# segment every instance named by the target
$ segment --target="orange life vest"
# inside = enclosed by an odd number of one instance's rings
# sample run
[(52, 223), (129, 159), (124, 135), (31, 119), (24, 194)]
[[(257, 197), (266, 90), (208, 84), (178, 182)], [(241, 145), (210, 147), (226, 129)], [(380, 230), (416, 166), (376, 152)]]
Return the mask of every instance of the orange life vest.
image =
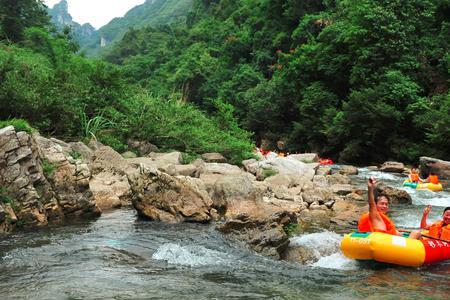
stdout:
[(438, 176), (436, 175), (429, 175), (429, 182), (434, 184), (438, 184), (439, 182)]
[(380, 212), (379, 212), (386, 226), (386, 231), (376, 230), (374, 230), (373, 226), (370, 220), (369, 213), (367, 212), (361, 216), (359, 221), (358, 224), (358, 231), (363, 232), (375, 232), (373, 231), (388, 233), (386, 234), (396, 235), (397, 231), (394, 223), (384, 214)]
[(444, 225), (443, 221), (440, 221), (436, 222), (430, 226), (428, 234), (432, 237), (442, 239), (448, 241), (450, 241), (450, 224), (445, 226)]
[(418, 182), (419, 180), (419, 174), (414, 172), (412, 173), (410, 173), (410, 178), (412, 182)]

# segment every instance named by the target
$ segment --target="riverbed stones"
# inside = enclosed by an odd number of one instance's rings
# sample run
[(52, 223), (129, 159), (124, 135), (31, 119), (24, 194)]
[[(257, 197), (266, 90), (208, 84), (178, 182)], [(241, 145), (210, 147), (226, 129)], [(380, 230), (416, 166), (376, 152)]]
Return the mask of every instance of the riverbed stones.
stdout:
[(346, 175), (357, 175), (358, 173), (358, 169), (356, 167), (348, 165), (343, 165), (345, 166), (341, 166), (339, 170), (339, 174)]
[(257, 192), (260, 191), (254, 186), (248, 176), (242, 175), (223, 175), (215, 181), (213, 189), (212, 198), (214, 205), (215, 209), (222, 209), (226, 206), (228, 201), (232, 200), (255, 199), (261, 195)]
[(341, 184), (350, 184), (351, 181), (349, 177), (340, 173), (336, 173), (331, 175), (326, 176), (326, 178), (328, 182), (330, 185)]
[(225, 157), (222, 154), (218, 153), (205, 153), (201, 155), (201, 156), (204, 161), (210, 163), (224, 163), (227, 161)]
[(338, 195), (344, 196), (353, 192), (354, 189), (352, 185), (348, 184), (335, 184), (330, 187), (332, 192)]
[(269, 215), (262, 214), (262, 216), (258, 216), (257, 209), (252, 211), (253, 213), (248, 210), (235, 215), (231, 218), (229, 218), (222, 224), (218, 226), (218, 230), (234, 239), (245, 242), (250, 248), (258, 252), (275, 259), (280, 259), (289, 244), (289, 239), (282, 227), (292, 223), (294, 224), (298, 222), (295, 213), (284, 211), (279, 211)]
[(289, 158), (297, 160), (304, 163), (315, 163), (319, 162), (319, 156), (315, 153), (304, 153), (300, 154), (292, 154), (288, 156)]
[(379, 195), (386, 195), (389, 199), (389, 203), (392, 204), (412, 204), (412, 199), (411, 197), (406, 191), (394, 188), (386, 185), (387, 184), (382, 183), (378, 183), (376, 189)]
[(360, 216), (364, 213), (368, 211), (368, 205), (364, 202), (359, 202), (359, 203), (351, 201), (340, 199), (338, 198), (332, 207), (333, 211), (333, 217), (331, 218), (331, 222), (343, 228), (352, 228), (354, 229), (358, 222)]
[(127, 144), (133, 149), (135, 149), (139, 152), (140, 156), (146, 156), (151, 153), (154, 152), (158, 152), (158, 147), (151, 143), (147, 141), (142, 141), (130, 139), (127, 142)]
[(322, 204), (329, 201), (334, 199), (335, 197), (332, 191), (328, 190), (330, 189), (318, 187), (319, 188), (309, 189), (303, 192), (302, 195), (303, 199), (306, 203), (311, 204), (315, 202), (321, 204)]

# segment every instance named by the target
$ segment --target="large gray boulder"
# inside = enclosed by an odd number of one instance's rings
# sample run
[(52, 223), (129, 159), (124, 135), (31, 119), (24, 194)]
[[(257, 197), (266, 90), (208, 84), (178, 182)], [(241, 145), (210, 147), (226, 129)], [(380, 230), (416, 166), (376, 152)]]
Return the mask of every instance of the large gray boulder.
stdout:
[(202, 159), (207, 162), (214, 163), (224, 163), (227, 161), (225, 157), (222, 154), (218, 153), (205, 153), (201, 155)]
[(446, 161), (434, 158), (428, 157), (422, 156), (424, 157), (420, 157), (420, 169), (423, 170), (436, 173), (440, 178), (446, 179), (450, 179), (450, 161)]
[(172, 223), (185, 221), (204, 222), (209, 222), (211, 219), (211, 211), (213, 202), (205, 191), (199, 188), (200, 182), (194, 184), (193, 180), (198, 181), (194, 178), (183, 180), (179, 179), (159, 171), (155, 168), (141, 165), (138, 173), (133, 174), (129, 177), (134, 196), (132, 202), (139, 214), (150, 219)]
[(313, 178), (319, 165), (320, 164), (314, 163), (307, 164), (302, 162), (288, 156), (289, 157), (275, 157), (264, 160), (251, 163), (247, 167), (248, 170), (255, 170), (257, 178), (263, 179), (266, 177), (264, 174), (266, 170), (271, 170), (278, 174), (297, 176), (302, 176), (306, 178), (311, 182)]
[(391, 161), (386, 161), (388, 162), (384, 162), (379, 169), (379, 171), (386, 172), (399, 173), (403, 173), (403, 172), (405, 169), (405, 167), (403, 163)]
[(250, 180), (248, 176), (242, 175), (222, 175), (215, 181), (212, 194), (212, 199), (214, 203), (214, 207), (217, 209), (221, 209), (225, 208), (228, 202), (232, 200), (256, 199), (261, 196), (258, 188), (254, 186), (252, 181)]
[[(97, 216), (101, 213), (94, 200), (91, 192), (89, 188), (89, 182), (91, 175), (90, 169), (87, 164), (79, 160), (75, 160), (71, 157), (66, 155), (60, 145), (54, 141), (43, 137), (38, 134), (34, 134), (33, 139), (36, 143), (43, 163), (45, 176), (50, 183), (56, 197), (64, 215), (66, 216), (71, 215), (77, 216), (90, 215)], [(49, 167), (50, 165), (53, 171), (46, 171)]]
[(224, 223), (218, 226), (218, 230), (234, 239), (236, 239), (243, 242), (255, 251), (275, 259), (280, 259), (287, 248), (289, 244), (288, 236), (283, 229), (283, 227), (289, 224), (297, 222), (295, 213), (284, 211), (279, 211), (272, 214), (262, 215), (249, 214), (248, 212), (243, 212), (227, 219)]
[(412, 199), (411, 197), (406, 191), (391, 187), (381, 182), (382, 183), (378, 183), (376, 189), (379, 195), (386, 195), (389, 199), (389, 203), (392, 204), (412, 204)]
[(358, 169), (356, 167), (348, 165), (343, 165), (345, 166), (341, 166), (339, 170), (339, 174), (346, 175), (357, 175), (358, 173)]
[(292, 154), (288, 156), (288, 158), (297, 160), (301, 162), (308, 163), (315, 163), (319, 162), (319, 156), (315, 153), (304, 153), (302, 154)]

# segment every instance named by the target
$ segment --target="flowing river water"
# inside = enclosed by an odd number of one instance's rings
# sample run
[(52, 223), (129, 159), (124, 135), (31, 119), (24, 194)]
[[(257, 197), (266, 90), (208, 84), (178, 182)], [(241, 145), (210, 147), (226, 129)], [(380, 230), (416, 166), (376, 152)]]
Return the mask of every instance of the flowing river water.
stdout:
[[(450, 262), (419, 268), (405, 268), (372, 263), (359, 263), (344, 257), (338, 249), (342, 235), (331, 231), (314, 232), (291, 238), (292, 244), (312, 248), (318, 259), (308, 265), (272, 260), (245, 249), (240, 245), (226, 239), (210, 225), (184, 223), (171, 225), (139, 219), (134, 210), (129, 208), (104, 213), (99, 219), (89, 222), (82, 222), (18, 233), (0, 239), (0, 299), (362, 299), (448, 299), (450, 294)], [(429, 204), (435, 205), (429, 217), (430, 221), (437, 220), (444, 206), (450, 206), (450, 191), (437, 193), (409, 190), (413, 198), (413, 205), (393, 207), (391, 216), (399, 227), (413, 228), (418, 226), (424, 205)], [(367, 176), (374, 176), (392, 186), (400, 187), (403, 179), (393, 175), (360, 169), (360, 174), (352, 179), (363, 188)]]

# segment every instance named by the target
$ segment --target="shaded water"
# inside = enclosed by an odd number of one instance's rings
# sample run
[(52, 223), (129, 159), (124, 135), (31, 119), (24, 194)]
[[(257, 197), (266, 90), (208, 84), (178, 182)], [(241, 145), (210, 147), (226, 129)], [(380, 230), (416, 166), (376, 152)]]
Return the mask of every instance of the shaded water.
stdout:
[[(29, 232), (21, 232), (8, 237), (0, 238), (0, 299), (232, 299), (376, 299), (421, 298), (448, 299), (450, 292), (450, 262), (421, 268), (403, 268), (371, 263), (359, 263), (343, 257), (339, 250), (340, 234), (325, 231), (292, 238), (292, 243), (314, 249), (317, 260), (307, 265), (271, 260), (247, 250), (240, 245), (230, 242), (214, 229), (213, 225), (185, 224), (170, 225), (139, 219), (131, 208), (105, 213), (96, 221), (79, 223)], [(394, 219), (403, 226), (409, 226), (420, 218), (422, 205), (434, 201), (446, 205), (450, 193), (446, 192), (437, 195), (413, 194), (414, 206), (394, 209)], [(361, 175), (353, 179), (362, 184), (367, 173), (363, 169)], [(389, 183), (402, 183), (397, 178), (385, 179)], [(441, 209), (433, 211), (436, 218)]]

